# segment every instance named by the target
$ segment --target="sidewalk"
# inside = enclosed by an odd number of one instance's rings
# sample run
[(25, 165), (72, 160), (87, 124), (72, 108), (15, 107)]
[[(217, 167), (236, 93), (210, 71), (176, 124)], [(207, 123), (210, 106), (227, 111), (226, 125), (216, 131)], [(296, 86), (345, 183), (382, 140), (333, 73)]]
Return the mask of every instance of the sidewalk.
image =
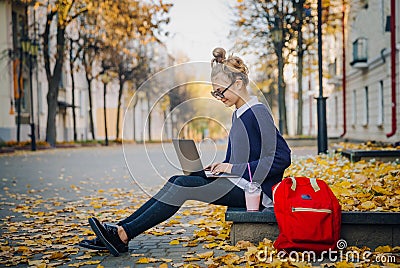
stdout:
[[(8, 265), (49, 267), (53, 266), (76, 267), (85, 265), (111, 267), (181, 267), (216, 267), (223, 264), (244, 263), (246, 251), (228, 245), (229, 223), (223, 223), (225, 207), (207, 205), (196, 203), (194, 207), (189, 207), (189, 201), (173, 218), (132, 240), (129, 245), (129, 252), (115, 258), (107, 252), (97, 252), (74, 246), (82, 239), (93, 235), (87, 222), (88, 217), (95, 216), (106, 222), (115, 222), (129, 215), (149, 198), (147, 193), (153, 193), (162, 183), (159, 173), (167, 178), (176, 172), (175, 168), (159, 165), (157, 172), (148, 173), (151, 169), (142, 160), (148, 158), (157, 163), (161, 163), (165, 154), (171, 154), (172, 147), (167, 147), (163, 153), (159, 145), (151, 145), (144, 151), (142, 145), (129, 145), (124, 156), (120, 147), (84, 148), (21, 153), (13, 155), (0, 157), (1, 182), (0, 205), (0, 215), (3, 220), (0, 224), (0, 246), (2, 250), (0, 254), (0, 266)], [(293, 148), (294, 155), (298, 156), (315, 154), (316, 148)], [(131, 164), (131, 170), (137, 177), (137, 181), (132, 181), (125, 161)]]

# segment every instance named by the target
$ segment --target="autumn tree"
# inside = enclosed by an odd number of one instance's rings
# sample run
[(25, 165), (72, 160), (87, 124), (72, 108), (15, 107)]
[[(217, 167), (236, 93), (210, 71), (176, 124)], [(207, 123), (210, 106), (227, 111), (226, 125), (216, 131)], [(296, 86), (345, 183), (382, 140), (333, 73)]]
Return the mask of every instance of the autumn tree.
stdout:
[[(303, 135), (303, 87), (304, 61), (305, 53), (308, 51), (312, 53), (317, 50), (316, 31), (317, 25), (317, 1), (315, 0), (310, 1), (302, 0), (292, 0), (293, 4), (295, 21), (292, 28), (294, 31), (295, 42), (291, 42), (294, 46), (292, 50), (297, 59), (297, 78), (298, 92), (297, 96), (298, 102), (296, 135)], [(323, 34), (336, 34), (339, 30), (340, 22), (342, 14), (340, 11), (345, 2), (344, 0), (324, 0), (322, 3)]]
[[(239, 1), (235, 9), (237, 19), (235, 23), (236, 28), (232, 35), (236, 38), (235, 49), (240, 49), (255, 54), (261, 58), (269, 58), (269, 61), (277, 61), (278, 69), (278, 73), (277, 77), (278, 83), (279, 127), (283, 134), (287, 134), (286, 109), (286, 101), (285, 82), (283, 70), (288, 61), (290, 55), (294, 56), (297, 64), (298, 106), (297, 125), (296, 134), (301, 135), (303, 126), (302, 121), (302, 117), (303, 65), (305, 53), (309, 50), (317, 49), (315, 37), (316, 21), (316, 0), (307, 1), (303, 0), (257, 1)], [(329, 11), (333, 4), (336, 5), (339, 0), (324, 1), (324, 28), (326, 32), (337, 24), (337, 13)], [(265, 76), (270, 78), (270, 73)]]
[(293, 8), (290, 2), (282, 0), (280, 1), (261, 1), (252, 0), (248, 1), (239, 1), (234, 10), (237, 18), (234, 25), (235, 29), (231, 35), (237, 37), (235, 47), (239, 50), (244, 50), (255, 54), (259, 57), (271, 57), (276, 59), (278, 63), (278, 96), (279, 118), (279, 128), (282, 134), (287, 134), (286, 99), (286, 89), (284, 75), (283, 71), (288, 59), (290, 52), (289, 42), (293, 37), (293, 32), (291, 28), (294, 19), (292, 15)]
[(171, 4), (167, 4), (160, 1), (156, 3), (133, 0), (120, 0), (116, 1), (104, 0), (102, 1), (90, 1), (87, 15), (90, 27), (86, 27), (90, 33), (100, 46), (98, 46), (99, 58), (110, 57), (106, 53), (111, 53), (112, 65), (113, 71), (117, 73), (119, 85), (118, 102), (116, 126), (117, 139), (119, 138), (120, 130), (119, 122), (124, 86), (127, 81), (133, 81), (137, 70), (143, 70), (143, 66), (139, 66), (143, 63), (143, 55), (140, 55), (140, 48), (151, 42), (159, 41), (158, 37), (165, 34), (162, 26), (169, 22), (168, 14)]
[(41, 34), (41, 40), (42, 38), (44, 63), (48, 85), (47, 101), (48, 107), (46, 133), (46, 141), (53, 146), (56, 144), (56, 117), (58, 101), (59, 86), (62, 76), (62, 70), (65, 56), (66, 38), (66, 30), (69, 24), (78, 16), (87, 10), (87, 8), (84, 2), (78, 0), (74, 1), (60, 0), (55, 1), (46, 1), (37, 7), (40, 8), (40, 12), (45, 13), (45, 19), (41, 21), (44, 30)]
[[(294, 43), (295, 47), (293, 50), (297, 59), (297, 83), (298, 87), (297, 94), (298, 105), (297, 114), (297, 122), (296, 135), (302, 135), (303, 133), (303, 76), (304, 54), (315, 41), (315, 35), (313, 34), (315, 30), (315, 18), (311, 15), (315, 14), (311, 12), (311, 5), (304, 0), (292, 0), (294, 9), (294, 14), (295, 20), (293, 24), (294, 35), (296, 39)], [(308, 30), (307, 34), (304, 37), (304, 31)]]
[[(75, 94), (75, 72), (80, 69), (79, 68), (76, 63), (79, 58), (79, 56), (81, 52), (82, 46), (79, 46), (79, 39), (76, 39), (76, 41), (73, 37), (69, 37), (69, 45), (67, 48), (69, 51), (69, 65), (71, 81), (71, 88), (72, 102), (73, 124), (73, 138), (76, 143), (77, 139), (76, 118)], [(82, 109), (85, 107), (79, 107)]]
[(134, 54), (128, 52), (126, 53), (114, 53), (115, 57), (113, 58), (119, 86), (118, 94), (118, 98), (116, 130), (116, 138), (119, 138), (120, 131), (120, 127), (119, 123), (120, 119), (120, 111), (122, 103), (121, 101), (125, 84), (129, 81), (133, 86), (132, 88), (128, 88), (128, 90), (136, 91), (140, 86), (150, 75), (149, 62), (150, 60), (143, 49), (143, 45), (139, 45), (135, 50), (138, 52)]

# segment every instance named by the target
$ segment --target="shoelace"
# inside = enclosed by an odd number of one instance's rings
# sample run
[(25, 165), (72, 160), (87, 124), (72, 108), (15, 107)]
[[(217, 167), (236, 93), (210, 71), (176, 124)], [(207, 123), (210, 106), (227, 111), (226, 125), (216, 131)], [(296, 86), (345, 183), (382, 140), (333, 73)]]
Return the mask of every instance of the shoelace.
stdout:
[(117, 229), (116, 227), (105, 224), (103, 225), (104, 227), (107, 231), (108, 232), (113, 233), (111, 234), (115, 234), (118, 232), (116, 231)]

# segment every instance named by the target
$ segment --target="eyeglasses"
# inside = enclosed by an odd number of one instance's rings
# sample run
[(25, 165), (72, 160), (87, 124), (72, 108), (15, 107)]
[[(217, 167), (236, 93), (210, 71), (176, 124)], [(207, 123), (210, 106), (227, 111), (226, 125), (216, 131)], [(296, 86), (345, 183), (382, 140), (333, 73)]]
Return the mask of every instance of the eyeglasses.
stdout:
[(223, 90), (222, 92), (218, 91), (211, 91), (212, 96), (216, 98), (221, 98), (221, 99), (225, 97), (224, 94), (236, 81), (236, 80), (234, 81)]

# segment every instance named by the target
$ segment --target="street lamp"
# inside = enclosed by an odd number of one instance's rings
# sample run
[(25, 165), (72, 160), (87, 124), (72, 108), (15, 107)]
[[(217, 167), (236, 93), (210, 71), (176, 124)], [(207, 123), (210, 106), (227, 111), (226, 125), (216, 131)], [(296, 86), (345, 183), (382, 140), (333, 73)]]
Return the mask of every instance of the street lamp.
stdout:
[(110, 81), (111, 79), (109, 75), (107, 73), (105, 70), (101, 77), (101, 80), (103, 84), (103, 100), (104, 114), (104, 118), (105, 136), (105, 145), (107, 146), (109, 145), (108, 138), (107, 124), (106, 109), (106, 91), (107, 85)]
[(22, 51), (27, 57), (28, 61), (29, 74), (30, 96), (30, 121), (31, 135), (30, 133), (31, 141), (31, 149), (32, 151), (36, 151), (36, 144), (35, 125), (34, 118), (33, 97), (33, 88), (32, 75), (33, 61), (36, 61), (36, 59), (38, 51), (38, 43), (34, 40), (30, 40), (30, 39), (26, 37), (21, 41), (21, 45)]
[(318, 30), (317, 28), (318, 36), (318, 57), (319, 79), (319, 96), (315, 99), (317, 99), (317, 104), (318, 126), (318, 153), (322, 153), (327, 154), (327, 133), (326, 110), (326, 99), (328, 98), (323, 96), (323, 82), (322, 57), (322, 5), (321, 0), (318, 0)]
[(285, 114), (284, 99), (283, 76), (283, 57), (282, 53), (283, 45), (283, 29), (281, 20), (277, 15), (274, 22), (274, 27), (271, 31), (271, 37), (275, 47), (278, 60), (278, 94), (279, 116), (279, 130), (282, 134), (286, 134), (286, 129), (284, 119)]

